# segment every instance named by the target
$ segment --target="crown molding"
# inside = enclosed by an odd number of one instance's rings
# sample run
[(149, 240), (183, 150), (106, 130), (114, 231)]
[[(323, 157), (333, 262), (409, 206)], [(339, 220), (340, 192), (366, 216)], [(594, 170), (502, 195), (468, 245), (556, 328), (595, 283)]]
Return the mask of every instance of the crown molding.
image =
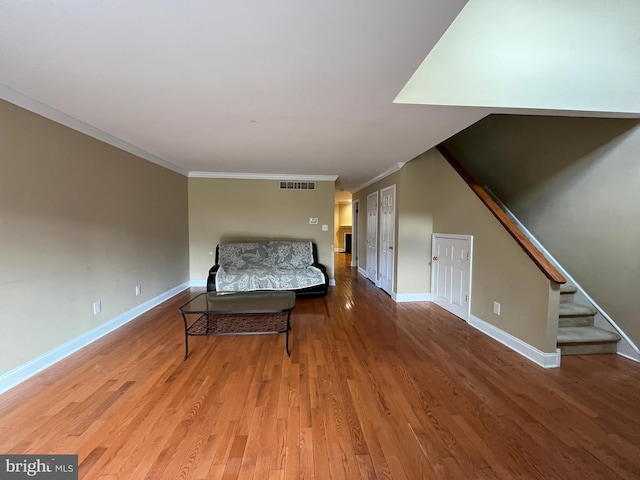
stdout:
[(188, 171), (170, 162), (152, 154), (107, 133), (91, 125), (77, 119), (54, 108), (31, 98), (0, 83), (0, 98), (29, 111), (110, 145), (153, 163), (185, 176), (195, 178), (244, 179), (273, 180), (302, 181), (327, 181), (336, 182), (338, 175), (305, 175), (283, 174), (246, 173)]
[(384, 178), (402, 169), (406, 162), (398, 162), (384, 172), (380, 174), (374, 178), (354, 189), (353, 194), (363, 189)]
[(249, 173), (217, 172), (191, 171), (187, 176), (191, 178), (207, 178), (230, 179), (272, 180), (301, 181), (336, 181), (338, 177), (337, 175), (306, 175), (284, 174)]
[(110, 145), (153, 163), (185, 176), (189, 175), (187, 171), (165, 160), (139, 148), (107, 133), (91, 125), (77, 119), (56, 109), (31, 98), (0, 83), (0, 98), (29, 111)]

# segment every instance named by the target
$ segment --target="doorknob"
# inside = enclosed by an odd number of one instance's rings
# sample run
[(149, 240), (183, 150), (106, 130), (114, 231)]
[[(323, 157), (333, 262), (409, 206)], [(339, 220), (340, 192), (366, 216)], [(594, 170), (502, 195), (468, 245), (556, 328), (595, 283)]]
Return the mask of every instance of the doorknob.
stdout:
[(390, 250), (393, 250), (393, 246), (391, 246), (387, 248)]
[(433, 260), (436, 261), (438, 261), (438, 257), (437, 256), (433, 256)]

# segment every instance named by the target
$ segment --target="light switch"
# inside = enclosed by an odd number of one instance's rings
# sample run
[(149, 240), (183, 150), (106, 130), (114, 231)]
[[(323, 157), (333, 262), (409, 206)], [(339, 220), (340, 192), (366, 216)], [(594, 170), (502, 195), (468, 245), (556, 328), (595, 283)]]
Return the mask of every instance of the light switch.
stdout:
[(309, 220), (309, 224), (317, 224), (318, 222), (318, 218), (316, 217), (310, 217)]
[(328, 231), (328, 225), (322, 225), (322, 231)]

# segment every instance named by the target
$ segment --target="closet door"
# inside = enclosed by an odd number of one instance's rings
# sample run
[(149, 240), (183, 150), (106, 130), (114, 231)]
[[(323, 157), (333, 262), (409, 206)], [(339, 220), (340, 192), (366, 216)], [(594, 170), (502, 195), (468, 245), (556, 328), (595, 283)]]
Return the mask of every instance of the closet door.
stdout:
[(470, 312), (472, 236), (433, 234), (432, 243), (432, 301), (462, 319), (468, 321)]
[(378, 192), (375, 192), (367, 196), (367, 225), (366, 248), (366, 262), (367, 278), (377, 284), (377, 243), (378, 221)]
[(393, 295), (393, 285), (395, 258), (395, 185), (390, 186), (380, 191), (380, 271), (379, 275), (381, 288), (391, 295)]

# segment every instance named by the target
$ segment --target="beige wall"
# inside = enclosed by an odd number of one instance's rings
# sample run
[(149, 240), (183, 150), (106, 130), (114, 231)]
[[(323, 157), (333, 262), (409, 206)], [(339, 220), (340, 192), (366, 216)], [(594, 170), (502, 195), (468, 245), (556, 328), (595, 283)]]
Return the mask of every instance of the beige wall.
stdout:
[[(319, 259), (327, 268), (329, 276), (333, 280), (334, 198), (335, 182), (317, 181), (315, 190), (280, 190), (278, 181), (270, 180), (189, 178), (189, 247), (191, 280), (204, 281), (215, 259), (215, 249), (217, 244), (224, 242), (251, 240), (290, 239), (310, 240), (317, 244)], [(309, 225), (309, 217), (318, 217), (318, 225)], [(329, 226), (327, 231), (320, 230), (323, 224)]]
[[(353, 201), (359, 200), (358, 230), (359, 234), (357, 239), (358, 245), (358, 256), (357, 267), (362, 270), (366, 270), (366, 260), (367, 220), (367, 196), (372, 193), (378, 192), (378, 200), (380, 197), (380, 190), (392, 185), (396, 185), (396, 198), (399, 198), (400, 193), (399, 178), (399, 172), (394, 172), (388, 176), (354, 193), (352, 196)], [(398, 230), (398, 212), (396, 212), (396, 239)], [(395, 285), (397, 281), (397, 275), (394, 275), (394, 291), (396, 291)], [(379, 225), (378, 227), (378, 237), (379, 235)], [(397, 256), (397, 248), (396, 250), (396, 258)]]
[(431, 249), (430, 240), (432, 232), (432, 215), (424, 205), (425, 186), (430, 176), (429, 171), (431, 167), (427, 162), (409, 162), (401, 170), (386, 177), (353, 194), (353, 200), (359, 200), (360, 204), (359, 209), (358, 266), (362, 271), (366, 270), (367, 245), (366, 241), (367, 223), (367, 198), (371, 193), (378, 192), (392, 185), (396, 185), (396, 243), (395, 256), (396, 272), (394, 272), (394, 291), (398, 294), (428, 294), (430, 290), (430, 256)]
[[(430, 192), (430, 203), (433, 214), (433, 233), (449, 233), (473, 236), (473, 249), (471, 314), (516, 337), (544, 352), (551, 353), (556, 352), (557, 318), (559, 298), (558, 286), (551, 283), (460, 177), (439, 153), (431, 151), (429, 155), (433, 157), (434, 166)], [(493, 301), (501, 303), (501, 316), (493, 313)]]
[(341, 203), (339, 204), (335, 204), (334, 223), (334, 228), (335, 234), (334, 239), (334, 243), (336, 251), (344, 251), (345, 246), (344, 237), (345, 233), (352, 233), (352, 203)]
[[(0, 101), (0, 353), (0, 375), (21, 365), (152, 298), (188, 281), (187, 178), (8, 103)], [(93, 316), (92, 303), (98, 300), (102, 301), (102, 313)], [(142, 296), (135, 297), (135, 285), (142, 285)]]
[(589, 294), (636, 343), (640, 346), (640, 298), (637, 294), (637, 286), (640, 281), (640, 250), (637, 243), (640, 238), (640, 122), (636, 120), (495, 115), (487, 118), (449, 140), (447, 146), (481, 184), (487, 184)]
[(396, 222), (398, 226), (397, 254), (397, 293), (408, 294), (428, 294), (431, 290), (431, 236), (433, 232), (433, 213), (429, 195), (429, 189), (434, 178), (434, 151), (429, 151), (417, 159), (407, 163), (399, 173), (399, 180), (402, 186), (397, 197), (397, 205), (398, 209)]
[[(362, 201), (359, 227), (361, 234), (360, 248), (365, 252), (366, 212), (366, 196), (391, 184), (397, 183), (396, 239), (396, 294), (417, 294), (430, 293), (431, 257), (431, 234), (438, 233), (473, 235), (474, 241), (472, 280), (471, 314), (546, 353), (556, 353), (558, 286), (552, 285), (438, 152), (434, 148), (408, 163), (398, 172), (355, 194), (353, 198)], [(493, 301), (501, 303), (501, 316), (493, 314)], [(366, 269), (366, 255), (359, 256), (359, 267)]]

